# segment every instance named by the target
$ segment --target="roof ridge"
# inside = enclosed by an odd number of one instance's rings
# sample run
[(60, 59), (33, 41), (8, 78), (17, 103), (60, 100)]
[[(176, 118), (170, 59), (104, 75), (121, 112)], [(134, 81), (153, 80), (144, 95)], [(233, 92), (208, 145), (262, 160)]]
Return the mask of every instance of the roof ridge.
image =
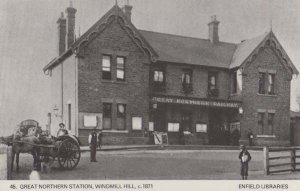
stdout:
[[(166, 33), (154, 31), (146, 30), (142, 29), (138, 29), (139, 31), (144, 32), (158, 33), (159, 34), (168, 35), (178, 37), (187, 38), (201, 40), (209, 41), (209, 39), (207, 39), (196, 37), (185, 36), (176, 34)], [(238, 45), (240, 43), (227, 42), (223, 41), (219, 41), (219, 43), (228, 44), (234, 45)]]

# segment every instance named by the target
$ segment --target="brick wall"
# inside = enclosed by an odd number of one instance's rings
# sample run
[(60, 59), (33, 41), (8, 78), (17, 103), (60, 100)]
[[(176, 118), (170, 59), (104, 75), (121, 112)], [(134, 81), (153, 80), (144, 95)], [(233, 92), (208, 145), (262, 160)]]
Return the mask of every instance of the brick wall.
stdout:
[[(112, 102), (112, 113), (113, 119), (116, 115), (117, 111), (117, 103), (126, 103), (126, 130), (128, 130), (128, 134), (121, 134), (122, 137), (141, 137), (142, 133), (133, 133), (131, 130), (131, 116), (139, 116), (143, 117), (143, 128), (148, 127), (149, 97), (149, 66), (150, 62), (147, 55), (137, 46), (133, 40), (119, 24), (115, 20), (107, 28), (83, 49), (84, 55), (78, 60), (78, 106), (79, 112), (92, 113), (102, 113), (102, 102)], [(102, 65), (101, 60), (103, 54), (108, 54), (112, 56), (111, 66), (112, 76), (112, 80), (103, 80), (101, 70)], [(125, 82), (116, 81), (116, 56), (126, 56), (125, 71)], [(111, 121), (114, 129), (116, 125), (116, 120)], [(115, 141), (122, 143), (125, 141)], [(104, 136), (104, 143), (106, 139)]]
[[(192, 66), (181, 64), (169, 63), (171, 64), (164, 64), (166, 79), (166, 90), (156, 92), (163, 95), (181, 96), (192, 97), (203, 98), (207, 98), (208, 80), (208, 75), (209, 71), (217, 73), (217, 88), (219, 91), (219, 96), (213, 99), (227, 99), (229, 94), (230, 86), (230, 77), (229, 73), (225, 70), (214, 68), (210, 68), (198, 66)], [(182, 89), (182, 74), (184, 69), (189, 69), (193, 70), (192, 75), (192, 80), (193, 90), (191, 93), (185, 94)], [(154, 66), (152, 70), (162, 64), (157, 62), (156, 67)]]
[[(263, 145), (267, 144), (272, 145), (289, 145), (290, 127), (289, 129), (290, 123), (289, 113), (290, 107), (290, 77), (286, 70), (280, 62), (273, 50), (267, 47), (258, 54), (256, 59), (250, 64), (246, 66), (244, 71), (243, 78), (243, 88), (242, 97), (244, 113), (241, 122), (241, 141), (246, 143), (247, 139), (247, 134), (250, 128), (255, 136), (259, 134), (258, 130), (257, 117), (257, 109), (275, 110), (274, 131), (275, 138), (271, 137), (265, 138), (255, 138), (255, 144)], [(275, 96), (259, 95), (258, 92), (259, 76), (259, 72), (258, 68), (262, 68), (270, 70), (276, 70), (275, 81)], [(265, 114), (265, 127), (267, 124), (267, 114)]]

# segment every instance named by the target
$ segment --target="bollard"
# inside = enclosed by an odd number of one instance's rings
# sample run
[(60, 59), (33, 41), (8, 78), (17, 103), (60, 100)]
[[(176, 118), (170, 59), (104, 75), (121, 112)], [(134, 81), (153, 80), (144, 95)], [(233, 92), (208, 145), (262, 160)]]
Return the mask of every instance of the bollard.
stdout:
[(263, 150), (264, 152), (264, 171), (265, 175), (269, 175), (269, 147), (265, 146)]

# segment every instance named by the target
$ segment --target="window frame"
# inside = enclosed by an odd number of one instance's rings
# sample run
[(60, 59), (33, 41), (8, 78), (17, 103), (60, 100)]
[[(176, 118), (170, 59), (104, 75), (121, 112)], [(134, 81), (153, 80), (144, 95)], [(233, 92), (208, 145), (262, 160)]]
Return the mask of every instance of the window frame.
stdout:
[[(208, 77), (207, 80), (208, 78), (207, 84), (208, 96), (211, 97), (218, 97), (218, 72), (213, 71), (209, 71), (208, 73)], [(212, 81), (211, 78), (214, 77), (214, 84), (210, 82)], [(213, 87), (215, 88), (212, 88)]]
[(258, 86), (259, 84), (258, 89), (258, 93), (264, 95), (262, 94), (266, 94), (266, 90), (265, 86), (266, 82), (266, 73), (264, 72), (259, 72), (259, 79)]
[[(126, 57), (122, 56), (116, 56), (116, 80), (119, 81), (125, 81), (126, 75), (125, 69), (126, 67)], [(123, 60), (123, 67), (119, 67), (120, 62), (119, 64), (118, 59), (118, 58), (122, 58)], [(118, 71), (123, 71), (123, 78), (118, 78)]]
[[(268, 86), (267, 91), (268, 95), (275, 95), (275, 74), (273, 73), (268, 73), (267, 75), (268, 77), (268, 81), (267, 79), (268, 83)], [(270, 76), (271, 78), (271, 84), (270, 81)]]
[[(112, 55), (107, 54), (103, 54), (102, 57), (101, 61), (102, 65), (101, 67), (102, 77), (103, 80), (112, 80)], [(109, 68), (108, 66), (104, 66), (104, 58), (107, 57), (109, 58)], [(105, 71), (104, 69), (109, 69), (109, 71)], [(109, 77), (107, 77), (105, 76), (109, 75)]]
[[(116, 118), (117, 116), (117, 121), (120, 119), (124, 120), (124, 126), (122, 128), (118, 126), (118, 122), (117, 125), (117, 130), (126, 130), (126, 113), (127, 115), (126, 110), (126, 104), (122, 103), (117, 103), (117, 114)], [(124, 110), (123, 115), (119, 110), (119, 106), (122, 106), (120, 105), (124, 106)]]
[(238, 72), (236, 71), (235, 70), (232, 74), (231, 79), (232, 81), (231, 94), (237, 94), (238, 84)]
[[(131, 119), (131, 129), (134, 131), (139, 131), (143, 130), (143, 117), (141, 116), (132, 116)], [(133, 123), (134, 125), (133, 120), (134, 118), (138, 118), (141, 119), (140, 123), (141, 121), (140, 128), (136, 129), (135, 127), (134, 129)]]
[(264, 123), (265, 119), (265, 112), (257, 112), (257, 120), (258, 130), (259, 134), (263, 134), (262, 135), (266, 133), (264, 133), (265, 129)]
[[(103, 109), (102, 111), (103, 115), (102, 124), (102, 129), (105, 130), (112, 130), (112, 114), (113, 116), (112, 112), (113, 114), (112, 109), (112, 105), (114, 104), (107, 102), (103, 102), (102, 105)], [(110, 128), (105, 128), (105, 127), (104, 123), (106, 118), (109, 118), (110, 120)], [(110, 111), (108, 116), (107, 113), (105, 109), (105, 105), (109, 105), (110, 107)]]
[[(268, 135), (273, 135), (274, 133), (274, 127), (275, 113), (271, 113), (269, 112), (267, 113), (267, 117), (268, 131), (269, 131)], [(272, 116), (271, 120), (270, 117), (270, 116)], [(271, 124), (271, 129), (270, 127)]]

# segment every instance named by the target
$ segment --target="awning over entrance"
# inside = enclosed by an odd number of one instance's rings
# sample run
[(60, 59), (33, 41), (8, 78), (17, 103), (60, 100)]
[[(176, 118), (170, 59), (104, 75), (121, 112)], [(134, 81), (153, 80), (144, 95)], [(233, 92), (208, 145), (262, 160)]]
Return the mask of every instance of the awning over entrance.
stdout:
[(232, 108), (237, 108), (241, 107), (241, 102), (234, 101), (218, 100), (213, 100), (194, 98), (185, 98), (169, 96), (152, 96), (151, 99), (153, 103), (159, 103), (178, 104), (183, 104), (200, 106), (213, 107)]

